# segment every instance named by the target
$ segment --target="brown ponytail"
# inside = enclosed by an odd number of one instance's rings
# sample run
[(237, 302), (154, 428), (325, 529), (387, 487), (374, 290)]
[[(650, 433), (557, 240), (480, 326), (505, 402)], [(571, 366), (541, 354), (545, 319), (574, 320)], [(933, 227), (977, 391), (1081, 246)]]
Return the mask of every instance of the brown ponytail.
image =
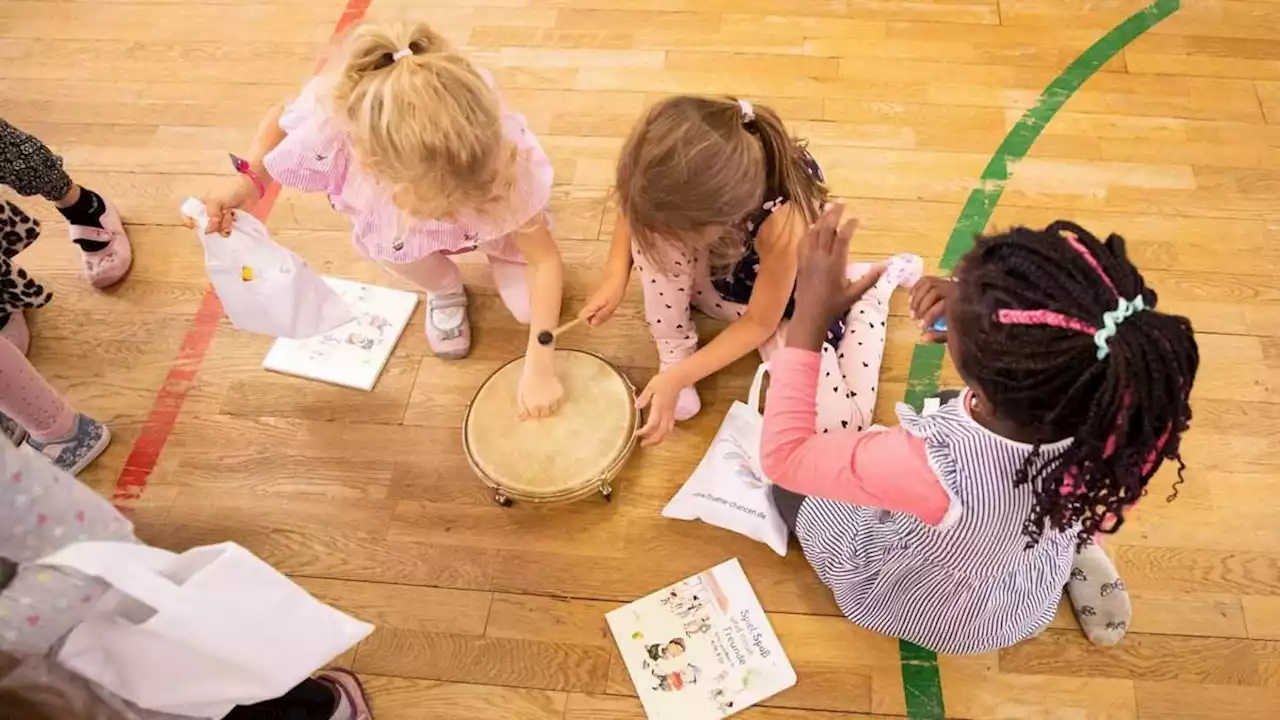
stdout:
[(669, 273), (680, 256), (708, 253), (713, 267), (728, 269), (745, 251), (743, 221), (762, 208), (766, 192), (779, 194), (796, 204), (806, 222), (814, 222), (828, 194), (820, 179), (809, 174), (803, 143), (790, 137), (774, 110), (765, 106), (754, 106), (754, 118), (747, 117), (737, 99), (679, 96), (665, 99), (649, 109), (629, 135), (618, 161), (616, 187), (621, 210), (635, 243), (649, 261)]
[(774, 110), (764, 105), (753, 105), (754, 120), (744, 123), (747, 130), (758, 136), (763, 148), (768, 188), (785, 198), (801, 212), (806, 224), (815, 223), (828, 198), (828, 191), (821, 179), (813, 174), (808, 165), (806, 143), (791, 136)]

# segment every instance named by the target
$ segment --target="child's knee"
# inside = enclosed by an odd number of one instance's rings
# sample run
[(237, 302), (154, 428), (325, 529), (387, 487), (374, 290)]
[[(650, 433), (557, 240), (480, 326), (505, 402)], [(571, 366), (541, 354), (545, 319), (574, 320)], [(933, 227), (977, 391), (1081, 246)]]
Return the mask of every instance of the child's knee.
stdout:
[(514, 298), (510, 300), (504, 294), (502, 298), (506, 306), (514, 319), (521, 325), (528, 326), (531, 322), (531, 308), (526, 295), (522, 301)]
[(488, 259), (492, 269), (495, 283), (502, 301), (517, 322), (527, 326), (531, 321), (531, 312), (530, 289), (527, 276), (527, 266), (522, 263), (490, 255)]

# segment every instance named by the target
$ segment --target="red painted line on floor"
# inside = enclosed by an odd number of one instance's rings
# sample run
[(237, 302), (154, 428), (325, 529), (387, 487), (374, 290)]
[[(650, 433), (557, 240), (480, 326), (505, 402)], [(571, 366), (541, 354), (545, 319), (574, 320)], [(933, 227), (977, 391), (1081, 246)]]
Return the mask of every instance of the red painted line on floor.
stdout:
[(192, 325), (182, 340), (178, 356), (162, 383), (138, 438), (135, 442), (118, 477), (112, 499), (116, 504), (138, 499), (141, 495), (175, 424), (187, 395), (195, 384), (197, 372), (214, 337), (224, 311), (215, 292), (207, 291), (194, 317)]
[[(195, 384), (198, 372), (216, 333), (224, 311), (218, 297), (210, 287), (206, 292), (188, 330), (181, 343), (177, 357), (158, 391), (138, 439), (134, 443), (117, 479), (111, 500), (118, 505), (140, 499), (172, 432), (187, 396)], [(329, 43), (331, 47), (351, 27), (362, 19), (373, 0), (349, 0), (332, 31)], [(252, 213), (265, 222), (272, 210), (281, 187), (273, 181)], [(317, 64), (317, 71), (324, 61), (323, 55)]]

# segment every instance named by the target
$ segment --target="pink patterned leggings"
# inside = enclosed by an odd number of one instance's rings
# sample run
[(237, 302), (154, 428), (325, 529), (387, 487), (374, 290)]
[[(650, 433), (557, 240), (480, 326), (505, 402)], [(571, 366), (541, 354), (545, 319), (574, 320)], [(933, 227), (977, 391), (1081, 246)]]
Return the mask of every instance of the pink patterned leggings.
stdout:
[[(817, 429), (824, 432), (834, 429), (849, 428), (861, 430), (870, 425), (886, 337), (889, 298), (895, 288), (912, 286), (921, 275), (922, 263), (918, 256), (903, 254), (890, 259), (884, 274), (877, 284), (852, 307), (846, 317), (845, 334), (836, 348), (823, 345), (821, 379), (817, 407)], [(713, 286), (705, 258), (682, 258), (672, 275), (662, 274), (633, 244), (633, 259), (643, 286), (646, 319), (658, 350), (661, 368), (665, 369), (696, 353), (699, 339), (691, 312), (696, 309), (713, 318), (733, 322), (745, 313), (746, 305), (725, 300)], [(783, 345), (787, 324), (785, 320), (773, 337), (760, 348), (761, 358), (766, 361), (775, 349)], [(849, 277), (859, 277), (872, 267), (869, 263), (849, 265)]]
[(37, 440), (46, 441), (66, 436), (73, 429), (75, 413), (62, 396), (46, 381), (17, 347), (5, 337), (0, 336), (0, 411), (21, 425)]

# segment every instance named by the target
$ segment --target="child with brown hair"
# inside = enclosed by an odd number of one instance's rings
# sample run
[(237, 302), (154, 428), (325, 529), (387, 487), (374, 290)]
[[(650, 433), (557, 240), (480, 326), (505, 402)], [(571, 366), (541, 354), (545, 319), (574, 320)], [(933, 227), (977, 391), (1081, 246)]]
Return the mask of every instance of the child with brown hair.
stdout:
[(451, 359), (469, 354), (471, 342), (466, 293), (458, 267), (448, 256), (479, 250), (488, 257), (501, 298), (518, 321), (531, 324), (523, 375), (517, 390), (517, 414), (537, 418), (553, 412), (564, 394), (554, 369), (553, 348), (538, 344), (537, 335), (558, 325), (562, 294), (562, 262), (550, 231), (547, 211), (552, 181), (552, 165), (521, 116), (505, 107), (488, 73), (474, 66), (428, 25), (368, 24), (353, 29), (331, 71), (308, 84), (297, 101), (276, 107), (263, 122), (249, 158), (236, 164), (242, 179), (228, 190), (205, 199), (211, 231), (229, 232), (233, 209), (250, 210), (263, 194), (269, 179), (306, 191), (327, 193), (332, 206), (352, 220), (354, 244), (363, 254), (427, 291), (426, 336), (436, 356)]
[[(604, 281), (579, 316), (597, 325), (607, 320), (622, 301), (634, 263), (643, 283), (646, 317), (659, 351), (660, 371), (639, 396), (639, 407), (649, 406), (649, 416), (640, 431), (646, 445), (660, 442), (677, 422), (690, 418), (701, 409), (694, 384), (758, 348), (764, 356), (777, 344), (781, 324), (793, 312), (797, 243), (829, 197), (821, 170), (802, 142), (792, 138), (774, 110), (742, 99), (680, 96), (665, 99), (649, 110), (629, 135), (618, 163), (616, 189), (620, 204)], [(920, 260), (911, 255), (892, 258), (882, 280), (850, 314), (832, 323), (824, 356), (827, 385), (818, 398), (820, 428), (865, 427), (873, 407), (879, 361), (853, 364), (851, 353), (841, 358), (840, 347), (850, 341), (883, 348), (889, 295), (897, 284), (910, 285), (920, 273)], [(731, 324), (700, 350), (690, 307)]]

